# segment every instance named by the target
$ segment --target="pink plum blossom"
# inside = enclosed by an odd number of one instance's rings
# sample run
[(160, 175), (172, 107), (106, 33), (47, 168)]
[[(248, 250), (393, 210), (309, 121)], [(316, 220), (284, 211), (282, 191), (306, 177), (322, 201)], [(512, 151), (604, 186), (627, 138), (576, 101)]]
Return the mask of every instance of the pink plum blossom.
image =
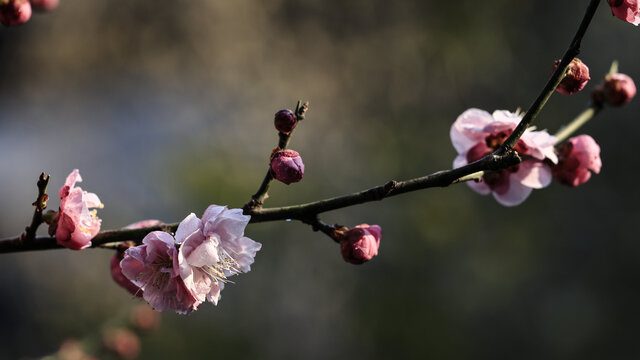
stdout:
[(58, 215), (57, 227), (55, 233), (56, 240), (59, 245), (75, 250), (80, 250), (85, 248), (91, 246), (91, 239), (100, 231), (101, 221), (97, 216), (97, 211), (89, 208), (102, 208), (103, 205), (97, 195), (83, 190), (79, 187), (75, 187), (76, 182), (81, 182), (82, 180), (78, 170), (74, 169), (66, 179), (65, 184), (59, 191), (61, 202)]
[[(500, 171), (492, 172), (485, 174), (480, 182), (467, 182), (468, 186), (477, 192), (484, 195), (491, 193), (499, 203), (505, 206), (514, 206), (523, 202), (530, 194), (533, 188), (540, 189), (549, 185), (552, 177), (550, 167), (544, 162), (546, 160), (556, 164), (558, 160), (553, 147), (558, 140), (544, 131), (534, 131), (528, 128), (516, 144), (515, 149), (524, 159), (521, 163)], [(453, 167), (457, 168), (478, 160), (498, 149), (518, 124), (521, 116), (508, 111), (498, 110), (491, 114), (481, 109), (469, 109), (459, 116), (451, 128), (450, 135), (454, 148), (459, 152), (453, 163)]]
[(222, 290), (229, 277), (244, 272), (248, 272), (257, 252), (262, 245), (244, 236), (244, 230), (251, 217), (243, 214), (241, 209), (229, 209), (225, 206), (210, 205), (206, 210), (201, 220), (193, 213), (188, 216), (180, 223), (176, 233), (176, 241), (181, 244), (179, 253), (180, 273), (192, 296), (200, 302), (207, 300), (217, 305)]
[(21, 25), (25, 23), (30, 19), (32, 12), (31, 6), (29, 0), (7, 0), (5, 1), (0, 1), (0, 22), (6, 26), (16, 26)]
[(173, 310), (181, 314), (187, 314), (196, 309), (200, 303), (187, 288), (180, 274), (180, 267), (178, 261), (178, 251), (173, 237), (168, 233), (160, 231), (153, 231), (143, 238), (143, 245), (130, 248), (125, 251), (124, 258), (120, 264), (124, 275), (143, 291), (143, 298), (157, 311)]
[(640, 4), (638, 0), (607, 0), (612, 10), (613, 15), (620, 19), (630, 23), (637, 26), (640, 24)]
[(562, 184), (575, 187), (588, 181), (591, 176), (591, 171), (599, 174), (602, 164), (600, 157), (600, 148), (593, 138), (588, 135), (580, 135), (571, 138), (559, 147), (559, 161), (557, 165), (553, 166), (553, 177)]
[(378, 254), (382, 233), (381, 226), (375, 225), (361, 224), (345, 232), (340, 241), (340, 247), (342, 256), (345, 261), (354, 264), (361, 264), (370, 260)]

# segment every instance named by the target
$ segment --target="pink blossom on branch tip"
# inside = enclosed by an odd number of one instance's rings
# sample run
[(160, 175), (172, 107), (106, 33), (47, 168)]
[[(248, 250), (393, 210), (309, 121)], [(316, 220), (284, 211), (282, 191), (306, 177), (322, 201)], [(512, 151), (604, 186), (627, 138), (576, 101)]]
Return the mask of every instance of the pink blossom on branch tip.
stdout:
[(361, 224), (345, 231), (341, 237), (340, 244), (340, 248), (343, 259), (347, 262), (358, 265), (368, 261), (378, 254), (382, 233), (381, 226), (375, 225)]
[[(502, 170), (485, 174), (480, 182), (468, 181), (467, 185), (477, 192), (484, 195), (492, 193), (495, 199), (501, 204), (507, 206), (514, 206), (523, 202), (530, 194), (532, 190), (548, 186), (551, 181), (551, 169), (545, 162), (557, 163), (558, 159), (554, 149), (557, 139), (544, 131), (534, 131), (528, 128), (513, 148), (525, 159), (521, 163)], [(478, 160), (498, 149), (519, 123), (521, 117), (517, 114), (502, 110), (496, 111), (492, 114), (480, 109), (469, 109), (459, 116), (451, 127), (450, 134), (452, 143), (458, 154), (453, 163), (453, 167), (457, 168)]]
[(611, 8), (613, 15), (624, 21), (625, 21), (637, 26), (640, 24), (640, 4), (638, 0), (607, 0), (607, 1)]
[(594, 139), (588, 135), (579, 135), (568, 140), (558, 148), (559, 158), (558, 164), (554, 165), (552, 169), (554, 178), (562, 184), (575, 187), (585, 183), (591, 178), (591, 172), (598, 173), (600, 172), (602, 164), (600, 156), (600, 148)]
[(61, 201), (58, 214), (58, 221), (54, 226), (56, 227), (55, 234), (56, 240), (59, 245), (75, 250), (80, 250), (85, 248), (91, 246), (91, 239), (100, 232), (101, 221), (97, 216), (97, 211), (89, 209), (96, 208), (102, 208), (103, 204), (95, 193), (90, 193), (74, 185), (82, 180), (78, 170), (74, 169), (67, 177), (64, 186), (61, 187), (59, 194)]

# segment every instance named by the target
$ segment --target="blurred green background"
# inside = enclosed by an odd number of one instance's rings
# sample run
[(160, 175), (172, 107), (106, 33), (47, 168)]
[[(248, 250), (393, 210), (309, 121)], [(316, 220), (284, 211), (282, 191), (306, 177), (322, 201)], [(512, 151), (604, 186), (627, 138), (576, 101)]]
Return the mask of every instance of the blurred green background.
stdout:
[[(23, 27), (0, 29), (0, 237), (18, 234), (31, 218), (37, 176), (42, 170), (52, 174), (49, 208), (58, 208), (57, 191), (71, 170), (78, 167), (85, 181), (79, 186), (98, 194), (106, 207), (99, 212), (105, 230), (149, 218), (178, 222), (192, 211), (199, 215), (211, 203), (240, 207), (258, 187), (277, 139), (272, 114), (304, 98), (312, 104), (306, 120), (297, 128), (290, 147), (302, 153), (306, 169), (304, 181), (288, 186), (274, 183), (267, 207), (316, 200), (449, 168), (456, 154), (449, 141), (449, 128), (458, 115), (471, 106), (488, 110), (526, 108), (544, 85), (554, 60), (563, 54), (589, 1), (445, 1), (321, 0), (101, 1), (63, 0), (57, 11), (36, 15)], [(410, 358), (459, 359), (640, 359), (640, 245), (637, 241), (640, 161), (635, 154), (640, 105), (637, 100), (622, 109), (608, 109), (583, 129), (602, 145), (603, 172), (578, 189), (556, 184), (536, 192), (521, 206), (508, 209), (462, 185), (427, 190), (324, 214), (324, 221), (352, 226), (366, 222), (384, 227), (379, 257), (361, 267), (343, 263), (336, 243), (296, 221), (249, 225), (246, 234), (264, 245), (251, 271), (226, 288), (218, 307), (206, 304), (190, 316), (163, 313), (163, 327), (143, 339), (141, 359), (210, 357), (243, 359)], [(31, 359), (55, 352), (64, 339), (96, 335), (108, 322), (139, 303), (110, 280), (108, 250), (66, 251), (58, 250), (0, 255), (0, 359)], [(583, 93), (569, 97), (555, 94), (535, 124), (554, 132), (585, 107), (589, 93), (617, 58), (622, 72), (640, 80), (640, 29), (612, 17), (604, 1), (583, 43), (581, 58), (590, 68), (592, 81)]]

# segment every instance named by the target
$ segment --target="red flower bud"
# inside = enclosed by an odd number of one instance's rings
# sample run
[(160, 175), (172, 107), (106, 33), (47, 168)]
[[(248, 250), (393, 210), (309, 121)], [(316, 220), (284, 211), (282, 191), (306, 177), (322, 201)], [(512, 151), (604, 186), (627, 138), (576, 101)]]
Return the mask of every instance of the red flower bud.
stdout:
[[(568, 68), (566, 75), (558, 86), (556, 90), (562, 94), (569, 95), (576, 93), (582, 90), (590, 79), (588, 67), (578, 58), (573, 59)], [(556, 60), (553, 67), (554, 72), (562, 60)]]
[(370, 260), (379, 253), (378, 251), (382, 234), (380, 226), (376, 225), (361, 224), (347, 231), (340, 242), (341, 253), (344, 260), (347, 262), (354, 264), (361, 264)]
[(299, 153), (293, 150), (282, 150), (274, 153), (271, 159), (271, 172), (274, 178), (288, 185), (288, 184), (300, 181), (302, 179), (304, 172), (304, 165), (300, 156)]
[(600, 148), (593, 138), (588, 135), (580, 135), (571, 138), (558, 148), (559, 163), (552, 167), (552, 173), (555, 179), (562, 184), (575, 187), (588, 181), (591, 176), (591, 171), (599, 174), (602, 164), (600, 157)]
[(0, 4), (0, 22), (6, 26), (15, 26), (23, 24), (27, 22), (30, 18), (32, 12), (30, 4), (28, 0), (9, 0), (5, 3)]
[(606, 103), (611, 106), (621, 106), (629, 102), (636, 94), (636, 87), (632, 78), (627, 75), (619, 73), (605, 76), (605, 82), (603, 88), (603, 96)]
[(274, 121), (275, 128), (280, 132), (285, 134), (289, 134), (293, 130), (297, 124), (297, 117), (291, 110), (285, 109), (279, 111), (275, 114)]

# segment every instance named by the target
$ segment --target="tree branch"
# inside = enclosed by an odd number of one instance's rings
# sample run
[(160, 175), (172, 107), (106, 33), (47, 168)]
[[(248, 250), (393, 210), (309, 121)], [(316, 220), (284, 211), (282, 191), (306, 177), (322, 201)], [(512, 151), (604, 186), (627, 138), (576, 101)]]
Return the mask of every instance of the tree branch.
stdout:
[(496, 152), (496, 154), (504, 154), (512, 151), (518, 141), (525, 131), (533, 122), (565, 75), (568, 67), (572, 60), (579, 54), (580, 50), (581, 42), (601, 0), (591, 0), (586, 10), (585, 14), (575, 35), (557, 68), (547, 82), (542, 91), (535, 100), (518, 125), (507, 139)]

